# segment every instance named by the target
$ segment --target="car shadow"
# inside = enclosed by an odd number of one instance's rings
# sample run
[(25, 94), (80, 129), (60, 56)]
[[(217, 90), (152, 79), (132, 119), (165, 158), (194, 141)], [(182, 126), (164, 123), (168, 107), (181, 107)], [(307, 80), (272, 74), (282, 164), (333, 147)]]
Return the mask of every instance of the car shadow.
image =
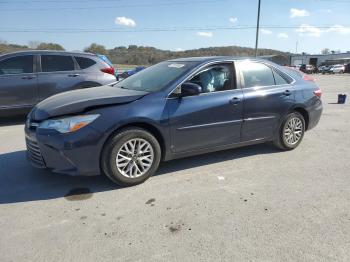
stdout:
[[(52, 171), (36, 169), (30, 166), (26, 159), (26, 151), (17, 151), (0, 155), (0, 204), (54, 199), (64, 197), (68, 200), (81, 200), (89, 197), (94, 193), (120, 189), (122, 188), (114, 184), (104, 176), (84, 177), (74, 177), (66, 175), (52, 173)], [(258, 154), (267, 154), (281, 152), (269, 145), (264, 144), (237, 149), (227, 150), (214, 153), (170, 161), (161, 164), (161, 165), (155, 176), (165, 175), (172, 172), (183, 171), (188, 169), (211, 164), (250, 156)]]
[(161, 175), (169, 173), (193, 168), (227, 161), (251, 156), (255, 155), (276, 153), (280, 153), (282, 151), (267, 143), (261, 144), (232, 149), (214, 152), (191, 157), (174, 160), (167, 162), (161, 163), (160, 167), (158, 171), (155, 175)]
[(0, 155), (0, 204), (32, 201), (53, 199), (67, 196), (72, 197), (71, 192), (75, 190), (76, 195), (83, 194), (89, 194), (111, 190), (118, 188), (105, 177), (104, 176), (84, 177), (76, 177), (59, 174), (54, 173), (48, 170), (42, 170), (31, 167), (26, 158), (26, 151), (17, 151)]

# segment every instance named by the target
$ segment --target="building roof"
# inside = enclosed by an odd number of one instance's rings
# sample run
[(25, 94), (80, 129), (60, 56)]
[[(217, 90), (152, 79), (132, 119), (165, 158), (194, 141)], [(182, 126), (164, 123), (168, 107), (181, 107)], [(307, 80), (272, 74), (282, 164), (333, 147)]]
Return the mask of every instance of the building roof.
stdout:
[(294, 57), (309, 56), (318, 56), (316, 57), (324, 56), (322, 57), (329, 56), (342, 56), (344, 55), (349, 56), (350, 54), (350, 52), (345, 52), (343, 53), (338, 53), (322, 54), (293, 54), (290, 56)]

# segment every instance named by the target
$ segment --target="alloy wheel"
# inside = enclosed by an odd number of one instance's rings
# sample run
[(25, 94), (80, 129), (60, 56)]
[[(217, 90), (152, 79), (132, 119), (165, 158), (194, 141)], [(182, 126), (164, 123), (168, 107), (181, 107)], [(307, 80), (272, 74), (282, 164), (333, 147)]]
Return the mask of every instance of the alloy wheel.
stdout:
[(304, 129), (303, 128), (303, 124), (302, 120), (296, 117), (293, 117), (289, 119), (285, 125), (283, 135), (284, 133), (284, 139), (287, 144), (292, 146), (298, 143), (302, 137)]
[(140, 138), (135, 138), (129, 140), (122, 145), (119, 150), (116, 157), (116, 165), (120, 173), (124, 176), (128, 178), (136, 178), (142, 176), (147, 173), (147, 172), (151, 167), (153, 163), (154, 159), (154, 151), (152, 146), (147, 140)]

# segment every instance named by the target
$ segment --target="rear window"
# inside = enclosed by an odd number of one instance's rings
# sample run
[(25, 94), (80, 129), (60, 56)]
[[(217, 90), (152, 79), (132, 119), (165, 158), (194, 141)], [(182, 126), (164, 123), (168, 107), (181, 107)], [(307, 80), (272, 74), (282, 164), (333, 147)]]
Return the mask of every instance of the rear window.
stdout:
[(282, 76), (277, 73), (278, 72), (273, 71), (276, 85), (284, 85), (289, 83), (282, 77)]
[(97, 62), (92, 59), (84, 57), (75, 57), (76, 60), (79, 65), (80, 68), (82, 69), (86, 69), (96, 64), (96, 63)]
[(75, 69), (74, 66), (74, 62), (71, 56), (51, 55), (42, 55), (41, 58), (41, 62), (42, 72), (48, 72), (67, 71), (72, 71)]
[(275, 85), (275, 82), (273, 74), (271, 68), (261, 63), (246, 61), (240, 63), (241, 71), (242, 71), (245, 85), (245, 88), (255, 87), (262, 86), (271, 86)]
[[(290, 74), (294, 76), (296, 76), (300, 78), (304, 77), (303, 76), (303, 73), (297, 69), (288, 67), (284, 67), (288, 72)], [(293, 81), (292, 79), (291, 83)]]
[(289, 84), (293, 82), (295, 80), (289, 76), (285, 73), (276, 68), (273, 70), (276, 84), (277, 85)]
[(29, 73), (33, 73), (33, 56), (31, 55), (27, 55), (23, 56), (19, 56), (5, 59), (1, 61), (0, 62), (0, 75), (9, 74), (18, 74)]

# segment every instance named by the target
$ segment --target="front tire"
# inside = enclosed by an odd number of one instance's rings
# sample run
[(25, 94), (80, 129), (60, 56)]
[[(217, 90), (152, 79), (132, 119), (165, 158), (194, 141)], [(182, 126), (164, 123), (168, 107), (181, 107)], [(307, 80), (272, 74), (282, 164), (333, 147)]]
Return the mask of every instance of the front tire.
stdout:
[(101, 165), (103, 173), (115, 183), (122, 186), (133, 186), (142, 183), (155, 173), (159, 165), (161, 157), (161, 150), (158, 140), (150, 133), (143, 129), (134, 127), (136, 128), (131, 128), (123, 129), (107, 141), (103, 150), (101, 158)]
[(283, 150), (292, 150), (296, 148), (301, 142), (304, 136), (305, 130), (305, 120), (303, 116), (298, 112), (292, 112), (287, 115), (282, 122), (278, 134), (278, 136), (274, 142), (275, 145), (279, 148)]

